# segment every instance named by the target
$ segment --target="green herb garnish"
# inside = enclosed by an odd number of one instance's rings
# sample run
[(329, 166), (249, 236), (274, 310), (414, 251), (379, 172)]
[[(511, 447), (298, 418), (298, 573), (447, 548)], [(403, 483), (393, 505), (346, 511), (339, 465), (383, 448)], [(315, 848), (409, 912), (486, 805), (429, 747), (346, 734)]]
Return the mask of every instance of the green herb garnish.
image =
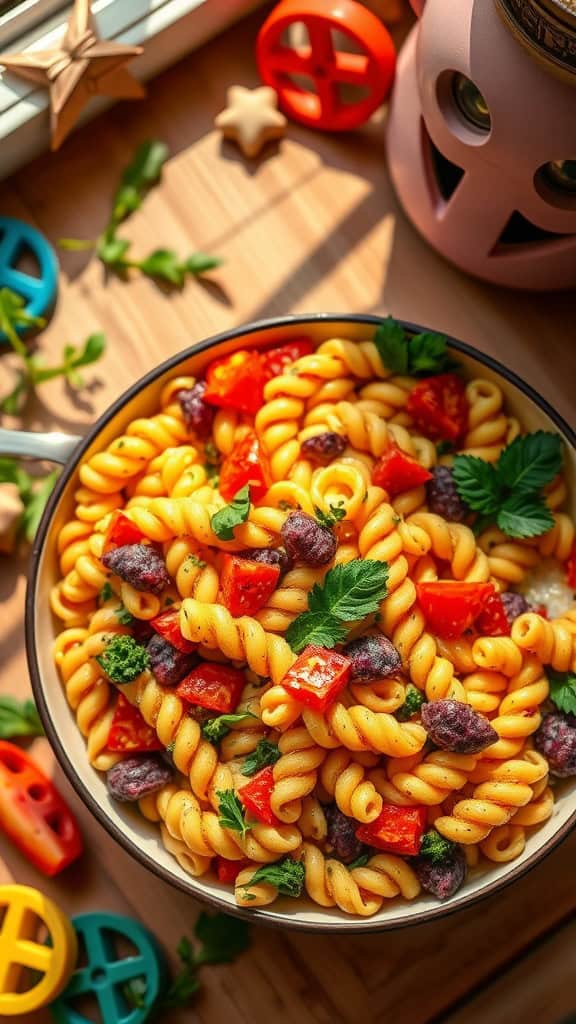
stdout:
[(0, 696), (0, 739), (9, 740), (18, 736), (39, 736), (45, 734), (35, 705), (32, 700), (21, 701), (9, 696)]
[(353, 861), (347, 865), (348, 870), (354, 870), (352, 869), (366, 866), (370, 859), (370, 853), (364, 853), (359, 856)]
[(142, 259), (133, 259), (128, 255), (131, 244), (128, 240), (119, 238), (117, 232), (120, 225), (141, 206), (149, 190), (160, 181), (163, 166), (169, 155), (168, 148), (162, 141), (146, 141), (139, 146), (132, 162), (123, 173), (120, 185), (115, 194), (108, 224), (97, 240), (59, 239), (61, 248), (73, 251), (93, 250), (105, 267), (123, 278), (129, 269), (136, 269), (150, 278), (162, 281), (171, 286), (181, 288), (188, 276), (198, 276), (220, 265), (221, 259), (199, 252), (182, 259), (171, 249), (158, 248)]
[(550, 686), (550, 699), (559, 710), (567, 714), (576, 715), (576, 674), (572, 672), (558, 672), (548, 667), (546, 673)]
[(119, 607), (114, 610), (114, 613), (118, 621), (122, 625), (130, 625), (133, 621), (133, 615), (128, 611), (122, 603)]
[(103, 586), (100, 591), (99, 596), (100, 603), (104, 604), (113, 596), (114, 592), (111, 584), (107, 581)]
[(423, 704), (426, 703), (426, 697), (419, 689), (412, 684), (408, 682), (405, 692), (405, 702), (395, 713), (396, 718), (400, 721), (406, 721), (419, 712)]
[(542, 431), (538, 431), (517, 438), (503, 450), (496, 464), (490, 464), (475, 456), (459, 455), (454, 459), (453, 476), (460, 497), (471, 509), (480, 515), (474, 529), (479, 532), (494, 521), (506, 535), (515, 538), (526, 538), (542, 535), (554, 526), (554, 518), (541, 492), (559, 473), (562, 465), (562, 442), (558, 435)]
[(252, 776), (265, 767), (275, 764), (281, 756), (281, 753), (276, 745), (266, 739), (261, 739), (258, 743), (256, 749), (246, 757), (240, 773), (245, 776)]
[(116, 634), (110, 639), (101, 655), (97, 656), (96, 660), (110, 679), (114, 682), (124, 684), (131, 682), (149, 666), (149, 657), (144, 647), (128, 634)]
[(343, 506), (344, 502), (340, 501), (337, 505), (329, 504), (329, 511), (325, 512), (317, 506), (314, 507), (315, 518), (321, 526), (331, 529), (346, 516), (346, 510)]
[(428, 859), (434, 864), (442, 864), (452, 859), (457, 848), (456, 844), (440, 835), (436, 830), (432, 829), (425, 833), (422, 838), (419, 854)]
[(282, 894), (295, 898), (299, 897), (303, 890), (305, 875), (305, 869), (303, 864), (288, 856), (282, 860), (259, 867), (247, 884), (246, 888), (258, 882), (264, 882), (273, 886)]
[(8, 457), (0, 457), (0, 483), (10, 482), (17, 486), (24, 509), (21, 519), (18, 525), (18, 530), (28, 541), (32, 541), (36, 533), (37, 528), (48, 499), (52, 492), (59, 474), (59, 470), (55, 470), (43, 477), (33, 477), (25, 471), (15, 459)]
[(345, 564), (337, 565), (327, 573), (322, 585), (316, 583), (308, 595), (308, 611), (300, 614), (291, 624), (286, 633), (286, 640), (297, 654), (310, 644), (331, 648), (346, 639), (347, 631), (344, 625), (358, 621), (377, 611), (387, 592), (388, 563), (373, 560), (355, 559)]
[(233, 540), (235, 528), (248, 520), (250, 509), (250, 498), (249, 485), (247, 484), (234, 495), (232, 502), (214, 514), (211, 519), (211, 527), (220, 540)]
[(432, 332), (420, 333), (409, 339), (403, 327), (391, 317), (387, 317), (377, 328), (373, 339), (384, 367), (394, 374), (416, 376), (431, 376), (453, 370), (457, 365), (448, 352), (446, 336)]
[(19, 356), (21, 363), (16, 384), (11, 392), (0, 401), (0, 411), (10, 415), (19, 415), (27, 399), (36, 386), (48, 380), (62, 376), (72, 388), (81, 389), (84, 385), (84, 381), (78, 372), (79, 368), (95, 362), (102, 356), (105, 348), (105, 338), (103, 334), (92, 334), (80, 348), (70, 345), (64, 346), (60, 363), (55, 366), (45, 366), (39, 353), (29, 352), (28, 347), (20, 336), (20, 332), (43, 328), (47, 324), (44, 318), (29, 315), (26, 311), (24, 299), (9, 288), (1, 288), (0, 293), (0, 332), (4, 333), (14, 352)]
[(219, 822), (222, 827), (240, 833), (243, 839), (252, 826), (246, 824), (242, 805), (238, 797), (232, 789), (227, 790), (218, 790), (216, 794), (219, 800)]
[(202, 728), (202, 732), (205, 739), (214, 744), (216, 744), (230, 732), (232, 726), (248, 719), (257, 719), (255, 715), (249, 712), (233, 714), (224, 714), (210, 719), (205, 722)]

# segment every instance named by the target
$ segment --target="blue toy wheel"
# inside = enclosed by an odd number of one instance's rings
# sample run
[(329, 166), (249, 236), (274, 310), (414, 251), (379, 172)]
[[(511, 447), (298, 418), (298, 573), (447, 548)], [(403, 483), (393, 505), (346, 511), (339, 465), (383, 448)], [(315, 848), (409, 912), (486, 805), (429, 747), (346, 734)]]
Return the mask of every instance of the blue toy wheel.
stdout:
[[(42, 234), (30, 225), (14, 218), (0, 216), (0, 288), (9, 288), (24, 299), (26, 312), (34, 316), (43, 316), (54, 306), (58, 281), (58, 261), (53, 248)], [(17, 264), (22, 252), (28, 248), (37, 260), (40, 272), (39, 277), (18, 269)], [(7, 340), (3, 332), (0, 332), (0, 343)]]
[[(101, 1019), (107, 1024), (144, 1024), (165, 983), (166, 971), (163, 955), (153, 935), (140, 923), (133, 919), (117, 914), (96, 912), (75, 916), (72, 920), (79, 942), (79, 948), (85, 951), (88, 963), (77, 968), (67, 987), (50, 1006), (51, 1015), (56, 1024), (92, 1024), (95, 1018), (85, 1016), (74, 1007), (80, 998), (98, 1003)], [(137, 979), (145, 981), (144, 1007), (132, 1007), (123, 992), (124, 986)], [(138, 952), (121, 958), (118, 953), (117, 943), (127, 939)]]

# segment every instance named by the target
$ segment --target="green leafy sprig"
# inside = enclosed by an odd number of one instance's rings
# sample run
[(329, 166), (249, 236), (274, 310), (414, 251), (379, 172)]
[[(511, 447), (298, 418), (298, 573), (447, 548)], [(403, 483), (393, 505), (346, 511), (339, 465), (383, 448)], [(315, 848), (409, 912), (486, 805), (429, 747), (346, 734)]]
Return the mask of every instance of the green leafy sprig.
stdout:
[(323, 527), (331, 529), (346, 516), (346, 510), (343, 506), (343, 501), (336, 504), (330, 504), (328, 513), (316, 506), (314, 508), (314, 514), (317, 521)]
[(426, 697), (419, 689), (409, 682), (406, 687), (404, 704), (396, 711), (396, 718), (400, 721), (408, 721), (414, 715), (419, 713), (424, 703), (426, 703)]
[[(177, 951), (181, 966), (167, 990), (150, 1010), (147, 1020), (163, 1020), (165, 1012), (174, 1009), (187, 1007), (200, 988), (199, 969), (205, 965), (214, 965), (232, 962), (248, 948), (250, 943), (249, 926), (245, 921), (222, 914), (209, 915), (203, 911), (198, 917), (194, 930), (196, 946), (184, 935), (179, 941)], [(147, 1007), (146, 993), (148, 988), (144, 977), (134, 979), (123, 986), (123, 995), (129, 1007), (143, 1009)]]
[(576, 674), (572, 672), (558, 672), (548, 667), (546, 672), (550, 687), (550, 699), (559, 710), (567, 714), (576, 715)]
[(543, 431), (538, 431), (517, 438), (504, 449), (495, 465), (471, 455), (459, 455), (454, 458), (453, 475), (460, 498), (479, 515), (474, 527), (477, 533), (494, 521), (506, 535), (515, 538), (527, 538), (542, 535), (554, 526), (553, 514), (545, 503), (542, 489), (559, 474), (562, 464), (562, 443), (559, 435)]
[(456, 369), (458, 365), (449, 354), (446, 336), (432, 332), (423, 332), (409, 338), (401, 324), (389, 316), (375, 330), (374, 341), (384, 367), (395, 374), (425, 377), (444, 373)]
[(280, 759), (281, 753), (277, 745), (264, 738), (259, 741), (255, 750), (246, 756), (241, 772), (242, 775), (251, 777), (264, 768), (274, 764)]
[(346, 625), (360, 620), (377, 611), (387, 592), (388, 564), (376, 560), (356, 559), (345, 564), (337, 565), (327, 573), (322, 585), (316, 583), (308, 595), (308, 611), (301, 613), (291, 624), (286, 633), (286, 640), (297, 654), (311, 643), (331, 649), (347, 637)]
[(32, 316), (26, 312), (24, 299), (8, 288), (1, 288), (0, 293), (0, 331), (4, 333), (13, 350), (20, 357), (21, 365), (17, 377), (17, 382), (13, 390), (0, 401), (0, 411), (10, 415), (19, 415), (30, 393), (40, 384), (57, 377), (64, 377), (72, 388), (81, 389), (84, 385), (84, 380), (78, 372), (80, 368), (91, 364), (100, 359), (105, 349), (105, 336), (101, 333), (91, 335), (81, 347), (70, 345), (64, 346), (60, 363), (55, 366), (45, 366), (40, 355), (36, 353), (30, 353), (26, 344), (19, 335), (18, 328), (25, 330), (40, 329), (47, 325), (44, 318)]
[(243, 839), (251, 827), (246, 821), (242, 805), (238, 797), (232, 789), (227, 790), (220, 790), (216, 792), (219, 802), (219, 822), (222, 827), (240, 833)]
[(149, 657), (146, 649), (129, 634), (115, 634), (107, 643), (102, 654), (95, 658), (110, 679), (119, 684), (126, 684), (131, 682), (149, 666)]
[(457, 849), (457, 844), (447, 839), (441, 835), (435, 830), (431, 829), (423, 835), (421, 842), (419, 855), (428, 859), (434, 864), (441, 864), (450, 861), (453, 857)]
[(304, 865), (287, 855), (283, 860), (263, 865), (257, 869), (247, 884), (246, 888), (259, 882), (264, 882), (275, 887), (280, 894), (296, 898), (300, 896), (304, 887), (305, 870)]
[(0, 457), (0, 483), (13, 483), (17, 486), (24, 509), (17, 531), (28, 541), (32, 541), (34, 537), (45, 506), (60, 472), (55, 470), (42, 477), (33, 477), (14, 459), (7, 457)]
[(111, 211), (108, 223), (102, 234), (95, 240), (87, 240), (64, 238), (59, 240), (60, 247), (70, 251), (80, 251), (93, 250), (105, 267), (123, 278), (129, 269), (136, 269), (146, 276), (181, 289), (187, 277), (201, 275), (219, 266), (222, 262), (219, 258), (198, 252), (181, 259), (173, 250), (159, 247), (142, 259), (134, 259), (129, 254), (131, 243), (117, 234), (120, 225), (141, 206), (150, 189), (160, 181), (162, 169), (169, 155), (167, 146), (162, 141), (155, 140), (142, 143), (138, 148), (132, 162), (123, 173), (120, 184), (113, 198)]
[(35, 705), (32, 700), (19, 701), (15, 698), (3, 695), (0, 699), (0, 739), (9, 740), (18, 736), (39, 736), (45, 734)]
[(222, 508), (211, 517), (211, 528), (220, 540), (233, 540), (235, 528), (248, 520), (250, 509), (250, 498), (249, 485), (247, 484), (235, 493), (231, 503)]
[(249, 719), (257, 720), (255, 715), (250, 712), (224, 714), (210, 719), (205, 722), (202, 728), (202, 732), (205, 739), (214, 744), (217, 743), (229, 733), (234, 725)]

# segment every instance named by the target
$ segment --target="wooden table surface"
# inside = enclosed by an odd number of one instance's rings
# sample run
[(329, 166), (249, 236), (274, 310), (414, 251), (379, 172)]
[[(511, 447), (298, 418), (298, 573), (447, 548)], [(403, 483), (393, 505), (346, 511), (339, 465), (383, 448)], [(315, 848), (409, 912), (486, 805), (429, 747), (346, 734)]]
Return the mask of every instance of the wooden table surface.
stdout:
[[(574, 295), (518, 295), (472, 281), (445, 263), (418, 237), (397, 204), (387, 174), (382, 121), (348, 137), (324, 136), (290, 124), (287, 138), (259, 161), (247, 162), (231, 144), (223, 144), (211, 125), (230, 84), (258, 85), (252, 56), (254, 35), (259, 19), (256, 15), (153, 81), (144, 103), (120, 105), (71, 137), (57, 155), (47, 155), (0, 187), (0, 213), (29, 220), (54, 242), (60, 236), (95, 237), (105, 222), (112, 192), (136, 145), (145, 138), (165, 139), (172, 153), (162, 181), (124, 231), (142, 254), (163, 243), (184, 253), (196, 248), (222, 255), (226, 264), (207, 282), (190, 281), (180, 293), (166, 294), (147, 279), (107, 280), (100, 265), (85, 254), (62, 253), (60, 291), (56, 312), (41, 340), (42, 350), (54, 358), (65, 342), (79, 343), (92, 331), (104, 329), (109, 340), (105, 359), (87, 373), (94, 385), (79, 398), (66, 392), (60, 380), (45, 385), (26, 425), (81, 432), (123, 389), (160, 360), (209, 334), (255, 319), (295, 311), (387, 312), (450, 332), (501, 358), (540, 390), (572, 423), (576, 352), (573, 342)], [(204, 970), (203, 993), (192, 1009), (166, 1018), (167, 1024), (189, 1021), (268, 1024), (389, 1021), (404, 1024), (438, 1021), (460, 1024), (513, 1022), (527, 1017), (541, 1024), (554, 1024), (575, 1009), (576, 927), (573, 920), (575, 835), (526, 878), (485, 903), (435, 923), (389, 934), (332, 938), (254, 928), (252, 949), (233, 965)], [(31, 745), (79, 816), (86, 842), (86, 856), (59, 880), (45, 883), (0, 837), (0, 879), (40, 886), (71, 913), (99, 908), (140, 916), (170, 951), (191, 927), (200, 905), (171, 889), (128, 857), (92, 818), (67, 784), (43, 739)], [(22, 696), (29, 692), (22, 631), (26, 559), (0, 562), (0, 638), (1, 690)], [(0, 390), (9, 385), (10, 356), (0, 365)], [(47, 1013), (25, 1018), (25, 1024), (45, 1024)]]

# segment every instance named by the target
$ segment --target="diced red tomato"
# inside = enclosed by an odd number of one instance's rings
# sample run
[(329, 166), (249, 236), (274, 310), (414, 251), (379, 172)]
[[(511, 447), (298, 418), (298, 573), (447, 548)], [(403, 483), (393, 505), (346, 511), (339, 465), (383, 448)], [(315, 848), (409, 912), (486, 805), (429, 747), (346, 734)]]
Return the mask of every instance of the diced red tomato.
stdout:
[(239, 798), (248, 812), (260, 822), (271, 825), (277, 825), (282, 824), (271, 809), (271, 796), (274, 786), (273, 766), (269, 766), (257, 773), (246, 786), (241, 787), (238, 791)]
[(572, 588), (576, 590), (576, 541), (572, 548), (570, 555), (565, 564), (568, 585)]
[(222, 496), (229, 502), (237, 492), (248, 483), (250, 490), (250, 497), (253, 502), (259, 501), (267, 491), (271, 481), (266, 458), (261, 450), (259, 442), (254, 432), (250, 431), (235, 446), (233, 451), (222, 463), (220, 473), (219, 489)]
[(499, 593), (494, 592), (493, 594), (488, 596), (480, 613), (475, 623), (476, 628), (481, 635), (486, 636), (508, 636), (511, 632), (511, 627), (501, 597)]
[(38, 870), (50, 877), (56, 875), (79, 857), (83, 848), (82, 839), (76, 820), (53, 784), (40, 770), (29, 756), (17, 746), (6, 741), (0, 741), (0, 828), (13, 843)]
[(351, 670), (351, 661), (343, 655), (320, 646), (310, 645), (299, 656), (282, 680), (282, 684), (295, 699), (319, 712), (323, 712), (336, 698), (348, 681)]
[(443, 639), (454, 639), (459, 637), (470, 628), (483, 609), (489, 598), (495, 593), (493, 583), (473, 583), (446, 581), (436, 581), (416, 584), (417, 595), (419, 604), (431, 630)]
[(390, 497), (394, 497), (403, 492), (421, 485), (432, 479), (432, 474), (414, 459), (392, 443), (374, 467), (372, 478), (374, 484), (383, 488), (387, 491)]
[(421, 841), (427, 822), (427, 809), (421, 806), (413, 807), (407, 807), (392, 805), (384, 805), (378, 818), (368, 824), (361, 825), (356, 831), (356, 836), (360, 841), (384, 851), (406, 856), (415, 856), (419, 853)]
[(131, 544), (144, 543), (146, 540), (145, 536), (136, 525), (122, 512), (117, 510), (112, 513), (109, 525), (106, 531), (103, 548), (104, 554), (115, 548)]
[(468, 403), (465, 392), (464, 382), (455, 374), (442, 374), (421, 380), (410, 393), (406, 407), (407, 411), (413, 418), (416, 424), (426, 436), (433, 440), (445, 440), (453, 442), (460, 440), (466, 431), (468, 420)]
[(300, 338), (281, 346), (273, 348), (261, 353), (261, 358), (266, 380), (272, 379), (273, 377), (282, 375), (290, 365), (303, 356), (311, 354), (314, 350), (313, 346), (310, 340), (306, 338)]
[(219, 881), (226, 884), (234, 884), (238, 875), (250, 862), (244, 859), (232, 861), (220, 856), (216, 856), (216, 872)]
[(255, 352), (240, 350), (229, 356), (216, 360), (209, 365), (206, 375), (206, 389), (202, 397), (205, 402), (220, 407), (255, 414), (263, 405), (263, 391), (266, 378), (260, 356)]
[(179, 620), (180, 612), (176, 609), (169, 609), (151, 620), (150, 624), (155, 631), (157, 633), (179, 651), (185, 653), (192, 653), (195, 649), (195, 645), (184, 637), (180, 629)]
[(130, 702), (119, 692), (107, 743), (108, 750), (119, 752), (146, 752), (163, 750), (164, 746), (158, 738), (155, 731), (147, 724), (138, 708), (129, 703)]
[(222, 599), (225, 606), (234, 617), (245, 615), (253, 616), (264, 606), (276, 588), (280, 574), (279, 566), (270, 565), (235, 556), (230, 554), (225, 554), (222, 561), (221, 580)]
[(185, 701), (205, 708), (223, 713), (230, 713), (234, 711), (245, 683), (245, 677), (241, 670), (211, 662), (204, 662), (193, 669), (191, 673), (182, 680), (175, 689), (175, 693)]

